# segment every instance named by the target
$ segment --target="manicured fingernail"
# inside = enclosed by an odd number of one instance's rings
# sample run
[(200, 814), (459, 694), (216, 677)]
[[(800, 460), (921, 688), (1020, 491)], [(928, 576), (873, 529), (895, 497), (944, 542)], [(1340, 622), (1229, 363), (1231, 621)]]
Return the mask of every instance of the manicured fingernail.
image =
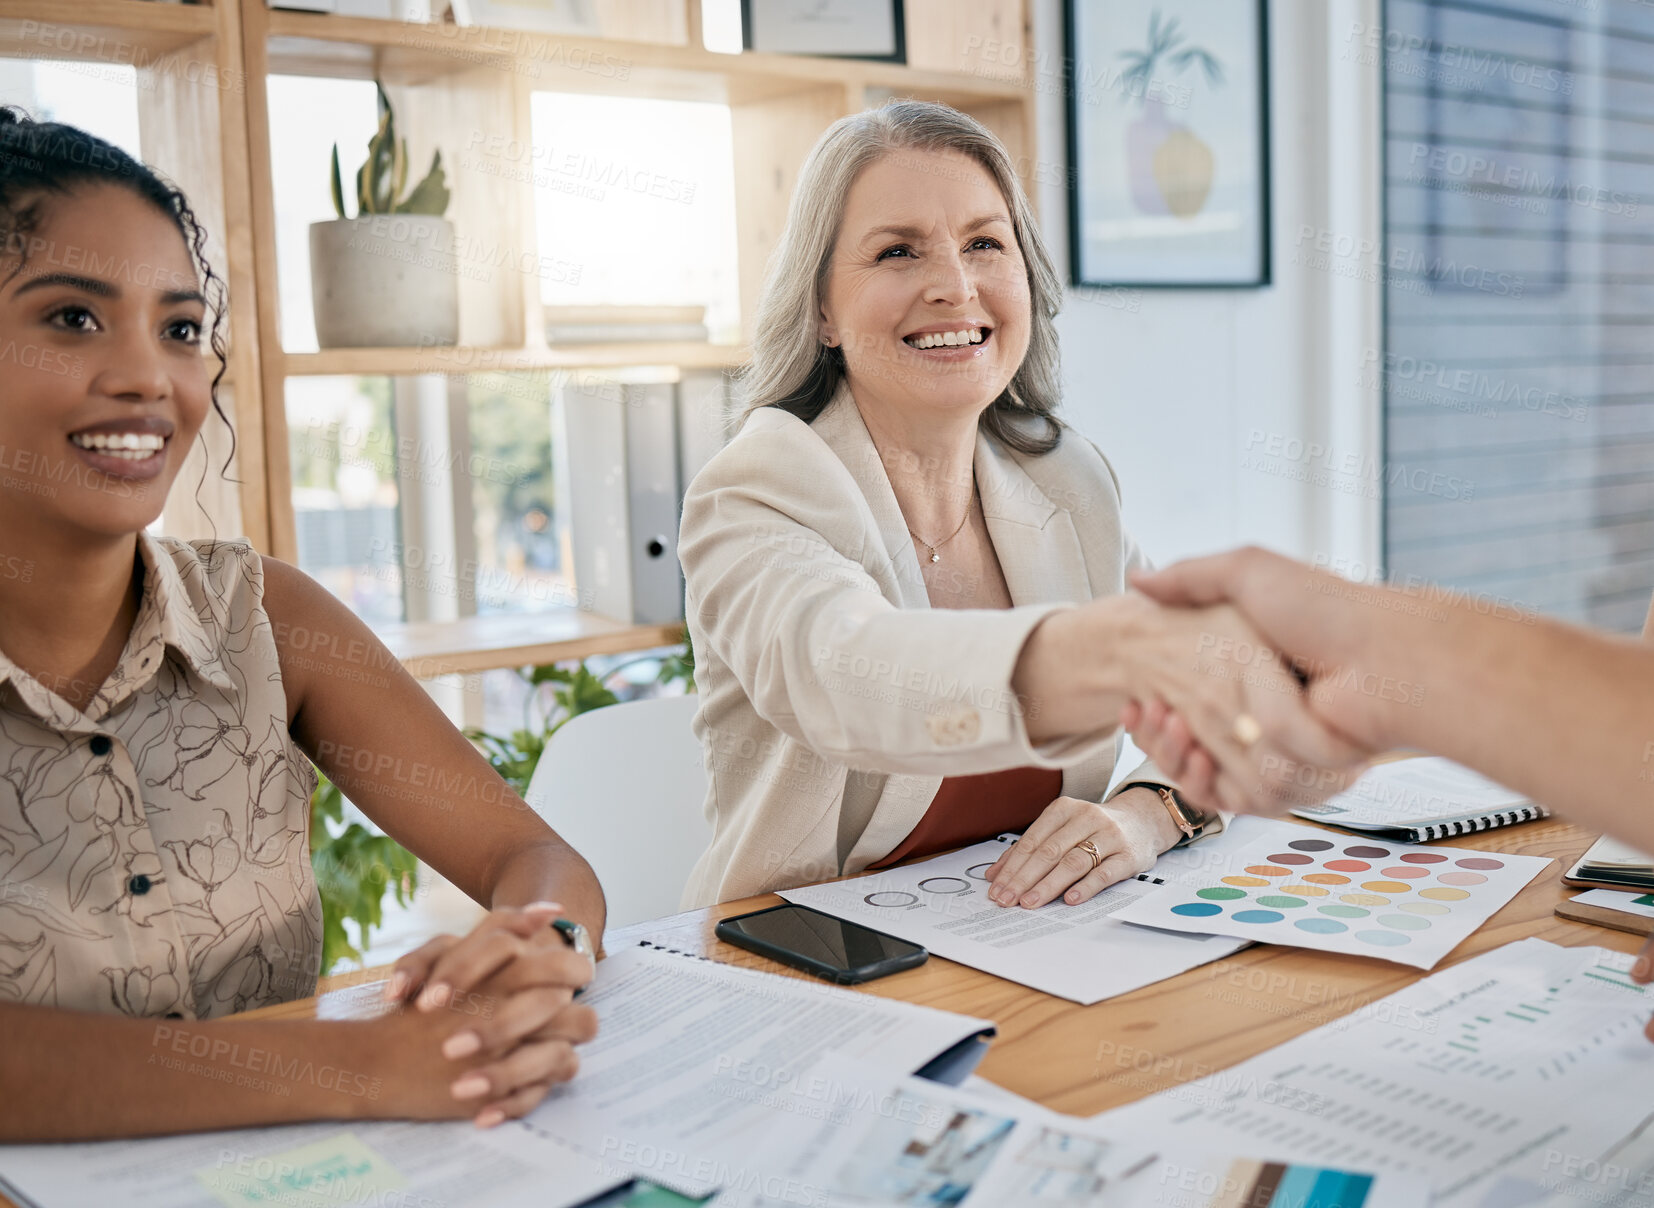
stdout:
[(451, 1084), (451, 1093), (454, 1098), (463, 1100), (478, 1097), (486, 1093), (489, 1089), (489, 1080), (482, 1074), (473, 1072), (465, 1075)]
[(406, 992), (411, 980), (408, 974), (402, 971), (396, 971), (385, 987), (384, 996), (387, 1001), (396, 1002), (401, 1000)]
[(1631, 974), (1633, 979), (1640, 981), (1648, 979), (1654, 970), (1654, 959), (1647, 955), (1640, 955), (1632, 967)]
[(490, 1107), (479, 1113), (475, 1118), (476, 1125), (481, 1128), (492, 1128), (504, 1121), (505, 1117), (504, 1112), (497, 1108)]
[(543, 900), (530, 903), (524, 907), (524, 911), (544, 911), (557, 912), (563, 909), (562, 905), (556, 902)]
[(1071, 892), (1066, 895), (1066, 901), (1070, 904), (1076, 904), (1080, 901), (1078, 892)]
[(1031, 893), (1023, 898), (1022, 903), (1023, 907), (1028, 908), (1035, 908), (1041, 904), (1041, 900), (1039, 896)]
[(442, 1047), (442, 1054), (449, 1059), (459, 1059), (477, 1052), (481, 1047), (481, 1039), (474, 1031), (466, 1030), (454, 1034), (445, 1041)]
[(992, 891), (991, 897), (998, 905), (1009, 905), (1013, 899), (1013, 895), (1007, 890), (1003, 888), (997, 888)]
[(451, 993), (451, 987), (446, 983), (438, 982), (432, 984), (425, 989), (418, 999), (418, 1007), (423, 1011), (433, 1010), (443, 1005), (448, 999)]

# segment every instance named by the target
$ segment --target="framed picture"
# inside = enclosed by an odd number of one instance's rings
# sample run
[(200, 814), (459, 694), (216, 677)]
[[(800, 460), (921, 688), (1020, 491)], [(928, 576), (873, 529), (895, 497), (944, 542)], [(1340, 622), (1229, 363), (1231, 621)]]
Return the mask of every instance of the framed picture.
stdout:
[(902, 0), (741, 0), (743, 46), (752, 51), (905, 62), (904, 12)]
[(1180, 287), (1256, 287), (1270, 283), (1268, 91), (1266, 0), (1064, 0), (1070, 65), (1068, 85), (1069, 220), (1071, 270), (1074, 284)]

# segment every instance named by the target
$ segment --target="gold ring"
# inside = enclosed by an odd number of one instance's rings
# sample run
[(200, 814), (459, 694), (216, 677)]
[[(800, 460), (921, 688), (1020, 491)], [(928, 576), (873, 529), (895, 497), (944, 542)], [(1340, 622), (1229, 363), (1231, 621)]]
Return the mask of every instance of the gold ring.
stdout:
[(1244, 748), (1249, 749), (1257, 743), (1263, 736), (1262, 728), (1258, 721), (1249, 713), (1242, 712), (1235, 718), (1232, 731), (1234, 739)]
[(1087, 839), (1077, 845), (1076, 849), (1085, 852), (1092, 860), (1091, 871), (1095, 871), (1103, 861), (1103, 857), (1093, 840)]

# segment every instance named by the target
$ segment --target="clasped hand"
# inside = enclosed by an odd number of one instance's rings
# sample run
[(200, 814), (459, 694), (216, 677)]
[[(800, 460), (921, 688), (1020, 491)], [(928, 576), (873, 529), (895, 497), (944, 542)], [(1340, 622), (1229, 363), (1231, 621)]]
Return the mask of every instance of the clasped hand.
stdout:
[(570, 1079), (579, 1067), (574, 1047), (595, 1037), (598, 1022), (592, 1009), (572, 1002), (575, 991), (592, 980), (592, 961), (570, 948), (550, 925), (562, 908), (550, 902), (495, 910), (464, 937), (441, 935), (397, 961), (385, 997), (404, 1008), (385, 1022), (393, 1031), (398, 1049), (396, 1100), (407, 1105), (411, 1117), (442, 1118), (471, 1114), (478, 1126), (489, 1127), (532, 1110), (556, 1083)]

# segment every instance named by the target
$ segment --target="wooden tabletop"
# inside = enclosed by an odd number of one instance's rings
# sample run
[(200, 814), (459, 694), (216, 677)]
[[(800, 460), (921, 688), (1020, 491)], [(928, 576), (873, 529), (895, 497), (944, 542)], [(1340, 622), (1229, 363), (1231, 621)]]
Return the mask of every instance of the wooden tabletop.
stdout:
[[(1000, 1030), (978, 1072), (993, 1082), (1056, 1110), (1086, 1116), (1219, 1071), (1397, 991), (1425, 974), (1380, 960), (1260, 944), (1163, 982), (1090, 1006), (1081, 1006), (934, 956), (924, 966), (855, 988), (860, 991), (994, 1020)], [(1443, 842), (1437, 845), (1552, 857), (1555, 862), (1438, 967), (1442, 968), (1530, 935), (1567, 946), (1597, 945), (1634, 953), (1642, 942), (1637, 936), (1553, 917), (1553, 907), (1576, 892), (1559, 879), (1597, 836), (1563, 821), (1547, 820)], [(781, 902), (767, 894), (611, 931), (605, 941), (609, 952), (645, 939), (729, 963), (790, 976), (807, 976), (716, 939), (712, 929), (719, 919)], [(328, 979), (322, 995), (255, 1013), (265, 1018), (350, 1017), (373, 1012), (385, 970), (367, 970)]]

